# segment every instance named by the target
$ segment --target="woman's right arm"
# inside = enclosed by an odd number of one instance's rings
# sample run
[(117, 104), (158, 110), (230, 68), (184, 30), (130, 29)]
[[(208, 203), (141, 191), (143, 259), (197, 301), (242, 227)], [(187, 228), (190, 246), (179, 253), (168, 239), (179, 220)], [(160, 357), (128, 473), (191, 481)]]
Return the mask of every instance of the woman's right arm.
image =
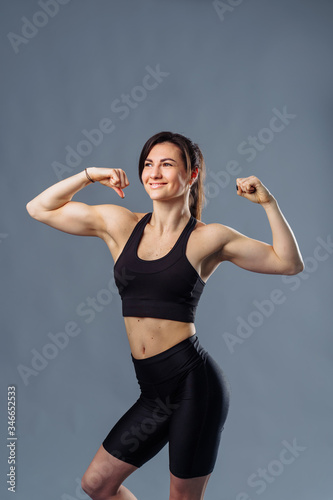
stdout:
[[(62, 180), (51, 186), (27, 203), (26, 207), (30, 216), (39, 221), (59, 230), (75, 235), (104, 237), (106, 232), (112, 236), (112, 225), (118, 226), (124, 216), (128, 217), (129, 211), (123, 207), (115, 205), (89, 205), (79, 202), (71, 201), (74, 194), (92, 182), (87, 178), (85, 170), (66, 179)], [(129, 185), (127, 177), (124, 171), (120, 169), (89, 167), (88, 174), (93, 180), (98, 182), (113, 189), (123, 198), (124, 196), (123, 189)]]

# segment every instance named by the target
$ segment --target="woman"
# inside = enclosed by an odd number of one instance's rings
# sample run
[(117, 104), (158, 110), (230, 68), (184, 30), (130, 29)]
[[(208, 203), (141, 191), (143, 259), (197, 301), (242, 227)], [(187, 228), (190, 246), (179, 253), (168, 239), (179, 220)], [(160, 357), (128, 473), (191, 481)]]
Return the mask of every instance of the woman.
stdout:
[(204, 196), (203, 183), (205, 172), (204, 160), (198, 145), (180, 134), (161, 132), (150, 138), (143, 147), (139, 162), (140, 181), (153, 202), (153, 213), (135, 213), (119, 205), (89, 205), (71, 200), (74, 194), (94, 181), (113, 188), (122, 199), (129, 183), (126, 173), (120, 169), (91, 167), (51, 186), (27, 204), (27, 210), (32, 217), (55, 228), (75, 235), (98, 236), (106, 242), (115, 262), (115, 278), (122, 300), (122, 309), (136, 376), (141, 390), (140, 397), (113, 427), (98, 450), (82, 479), (82, 488), (94, 500), (132, 500), (137, 498), (121, 483), (133, 472), (154, 456), (169, 442), (170, 476), (170, 500), (201, 500), (214, 467), (223, 428), (229, 408), (230, 386), (222, 370), (199, 342), (194, 323), (196, 307), (207, 280), (220, 263), (227, 260), (249, 271), (272, 274), (296, 274), (303, 270), (303, 262), (296, 240), (275, 199), (265, 186), (254, 176), (237, 179), (237, 194), (261, 205), (265, 209), (273, 234), (273, 245), (249, 238), (231, 228), (218, 223), (206, 224), (200, 221)]

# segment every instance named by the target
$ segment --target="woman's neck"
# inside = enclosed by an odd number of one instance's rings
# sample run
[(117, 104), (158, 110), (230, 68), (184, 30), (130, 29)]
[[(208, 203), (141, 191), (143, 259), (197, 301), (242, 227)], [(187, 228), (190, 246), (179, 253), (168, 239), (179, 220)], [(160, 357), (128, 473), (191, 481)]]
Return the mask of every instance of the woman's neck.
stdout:
[(176, 232), (187, 223), (191, 215), (189, 207), (183, 203), (179, 204), (175, 203), (173, 199), (171, 204), (166, 201), (160, 201), (154, 200), (153, 205), (153, 212), (149, 224), (156, 229), (159, 234), (161, 234), (166, 231), (171, 232)]

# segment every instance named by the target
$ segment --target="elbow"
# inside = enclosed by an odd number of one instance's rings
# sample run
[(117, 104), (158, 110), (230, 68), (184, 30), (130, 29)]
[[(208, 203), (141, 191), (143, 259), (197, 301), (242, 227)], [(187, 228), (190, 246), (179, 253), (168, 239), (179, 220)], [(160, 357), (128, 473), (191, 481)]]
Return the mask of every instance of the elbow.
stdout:
[(32, 203), (31, 201), (26, 204), (26, 209), (28, 213), (32, 218), (33, 216), (33, 210)]
[(304, 262), (301, 260), (297, 261), (299, 262), (293, 264), (293, 266), (289, 267), (284, 274), (289, 275), (295, 275), (301, 273), (304, 269)]
[(38, 210), (37, 210), (35, 205), (34, 205), (33, 201), (29, 201), (26, 205), (26, 209), (28, 213), (32, 218), (37, 219)]

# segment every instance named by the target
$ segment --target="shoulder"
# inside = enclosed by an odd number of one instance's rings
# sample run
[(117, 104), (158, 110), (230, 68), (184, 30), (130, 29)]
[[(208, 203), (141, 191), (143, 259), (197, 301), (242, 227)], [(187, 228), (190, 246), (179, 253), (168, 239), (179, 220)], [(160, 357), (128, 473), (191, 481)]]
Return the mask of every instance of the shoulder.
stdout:
[(122, 206), (109, 204), (103, 204), (101, 205), (95, 205), (94, 208), (103, 219), (105, 230), (105, 236), (106, 238), (110, 237), (116, 241), (120, 238), (121, 239), (132, 231), (136, 225), (146, 213), (134, 212)]
[(199, 246), (205, 255), (213, 254), (220, 251), (228, 241), (230, 241), (238, 232), (230, 227), (220, 223), (210, 223), (206, 224), (201, 221), (197, 221), (197, 223), (193, 231), (193, 242), (194, 246)]
[(118, 205), (108, 204), (104, 204), (100, 205), (95, 205), (94, 207), (98, 212), (107, 222), (116, 224), (137, 223), (147, 213), (134, 212), (124, 207)]
[(199, 239), (203, 239), (216, 240), (220, 241), (227, 240), (233, 235), (238, 232), (232, 228), (223, 224), (219, 223), (210, 223), (206, 224), (198, 220), (193, 232), (195, 236)]

